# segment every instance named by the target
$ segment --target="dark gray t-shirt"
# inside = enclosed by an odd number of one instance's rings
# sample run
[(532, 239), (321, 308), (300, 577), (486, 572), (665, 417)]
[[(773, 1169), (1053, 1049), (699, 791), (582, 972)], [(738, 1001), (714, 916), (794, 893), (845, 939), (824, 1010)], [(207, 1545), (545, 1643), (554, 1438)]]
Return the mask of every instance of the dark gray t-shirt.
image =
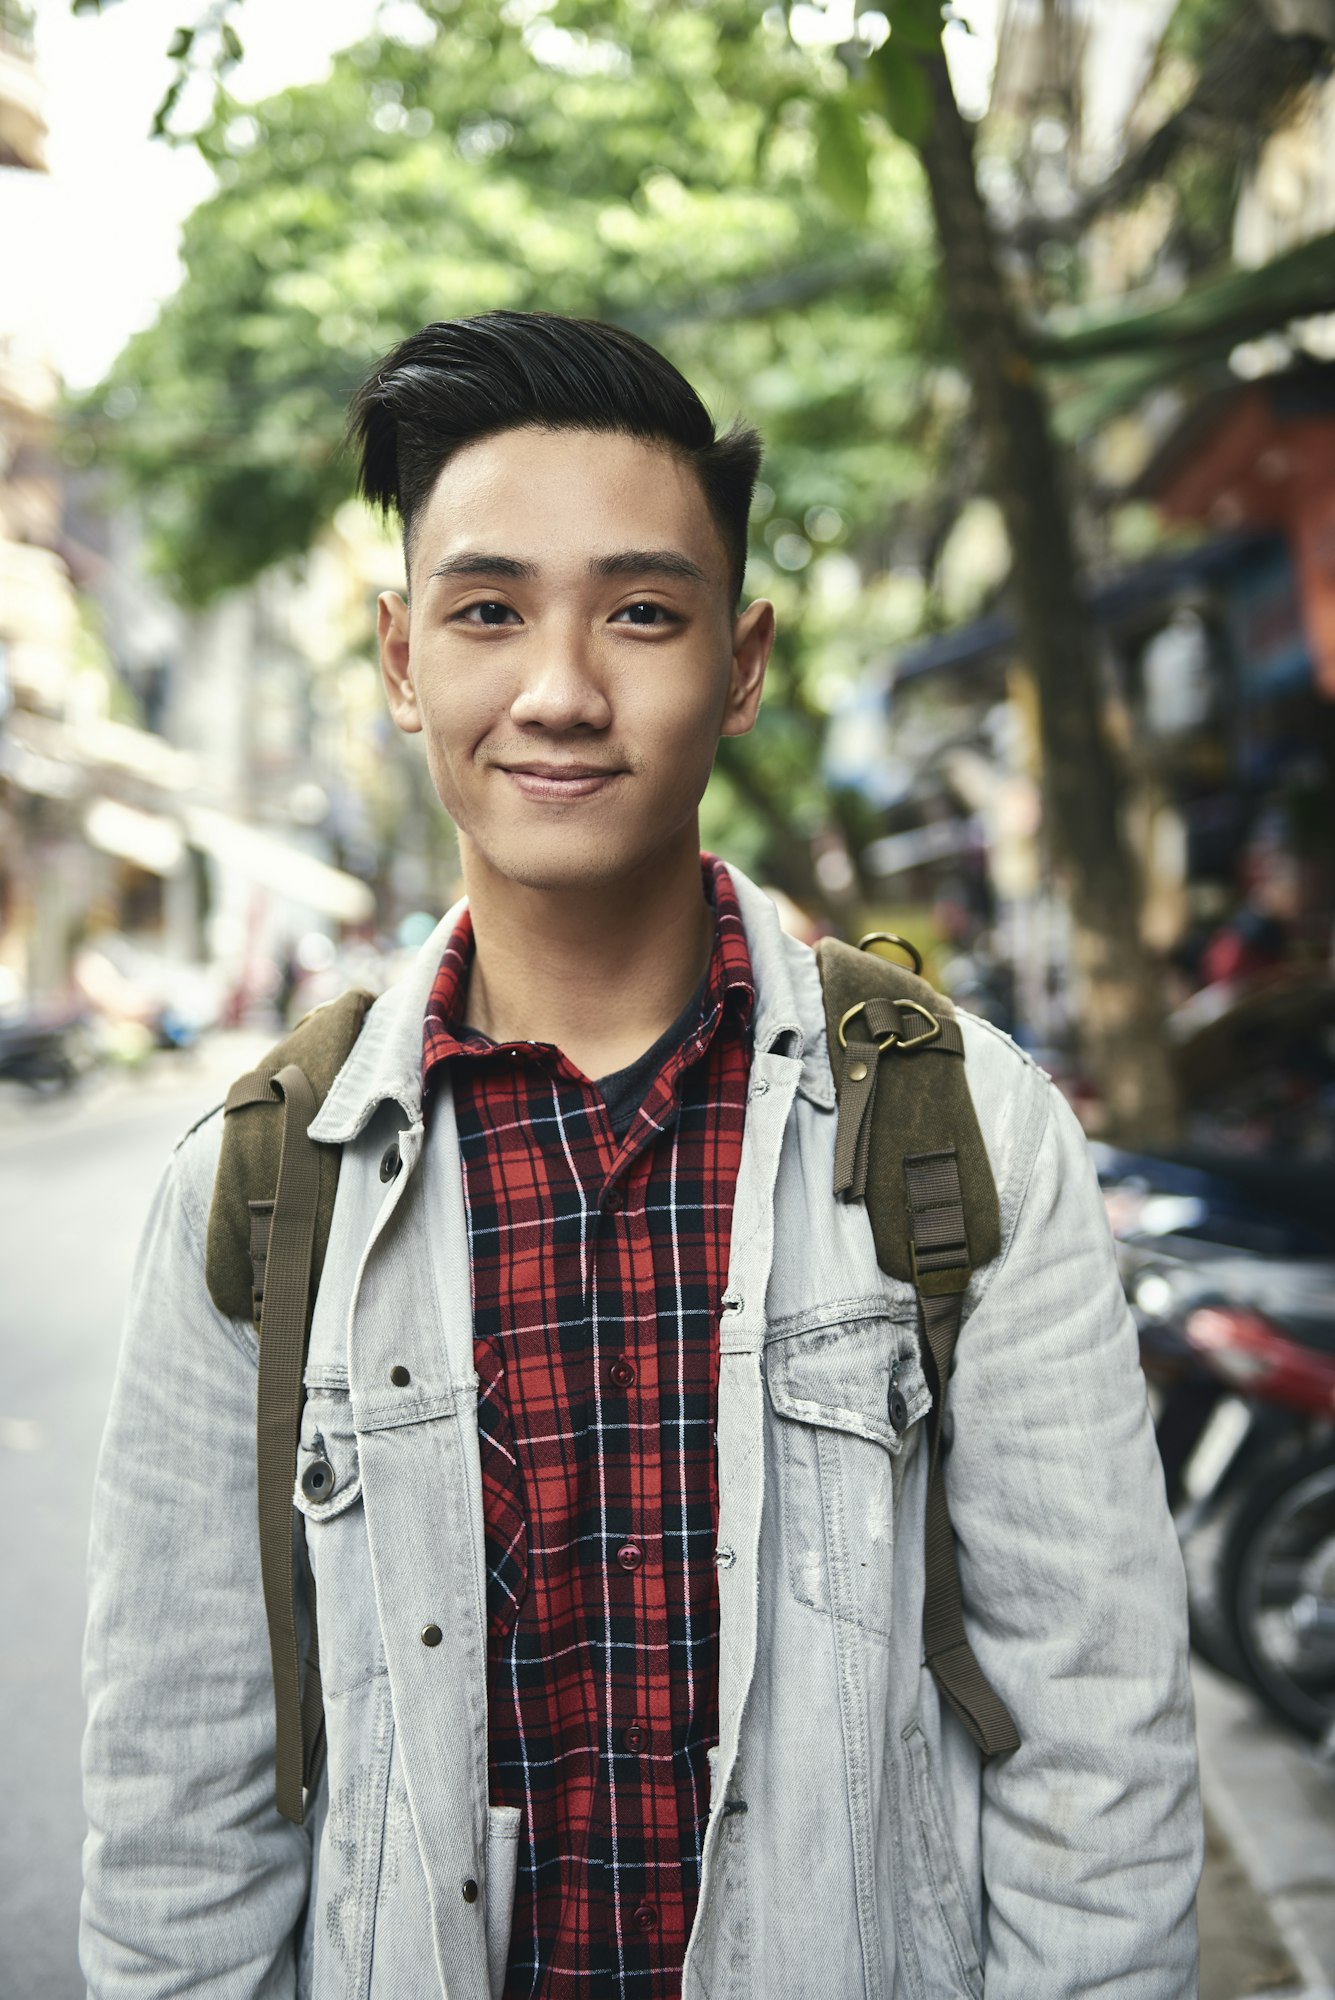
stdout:
[(708, 971), (677, 1018), (644, 1053), (629, 1065), (597, 1080), (596, 1085), (604, 1099), (613, 1131), (618, 1141), (624, 1138), (643, 1100), (649, 1086), (667, 1059), (685, 1040), (696, 1025), (708, 978)]

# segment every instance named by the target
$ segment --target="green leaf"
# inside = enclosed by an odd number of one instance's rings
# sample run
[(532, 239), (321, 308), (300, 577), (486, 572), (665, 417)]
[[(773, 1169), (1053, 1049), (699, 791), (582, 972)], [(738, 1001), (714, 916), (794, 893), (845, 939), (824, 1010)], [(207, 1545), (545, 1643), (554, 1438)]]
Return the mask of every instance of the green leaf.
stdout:
[(224, 60), (230, 65), (237, 63), (243, 58), (244, 47), (234, 27), (227, 23), (223, 23), (220, 30), (220, 37)]
[(76, 15), (101, 13), (107, 5), (114, 4), (114, 0), (71, 0), (72, 12)]
[(157, 138), (167, 136), (168, 121), (180, 97), (184, 81), (183, 75), (178, 74), (167, 90), (155, 111), (151, 127), (151, 136)]
[(859, 222), (865, 218), (869, 199), (869, 143), (855, 98), (847, 94), (819, 99), (815, 106), (813, 120), (817, 146), (816, 179), (822, 191), (849, 221)]
[(940, 50), (943, 21), (940, 0), (896, 0), (887, 11), (891, 24), (891, 43), (897, 39), (902, 49), (906, 46), (929, 54)]
[(893, 131), (910, 145), (919, 146), (931, 128), (932, 108), (929, 86), (917, 59), (892, 37), (868, 58), (868, 68), (882, 113)]
[(168, 46), (167, 55), (171, 61), (183, 61), (189, 56), (195, 37), (195, 28), (182, 26), (175, 31)]

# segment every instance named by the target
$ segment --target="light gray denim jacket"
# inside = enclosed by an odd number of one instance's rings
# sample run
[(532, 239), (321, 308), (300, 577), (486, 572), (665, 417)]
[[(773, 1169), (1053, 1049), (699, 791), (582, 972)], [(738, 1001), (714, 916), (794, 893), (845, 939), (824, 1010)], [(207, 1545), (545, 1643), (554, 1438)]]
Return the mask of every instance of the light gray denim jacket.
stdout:
[[(833, 1199), (834, 1099), (815, 956), (783, 934), (769, 898), (733, 870), (758, 987), (755, 1046), (722, 1323), (718, 1402), (720, 1725), (701, 1897), (682, 1980), (687, 2000), (1047, 2000), (1079, 1995), (1183, 2000), (1197, 1991), (1194, 1899), (1201, 1849), (1181, 1563), (1167, 1513), (1136, 1350), (1091, 1166), (1078, 1125), (1045, 1076), (989, 1025), (963, 1017), (968, 1075), (999, 1190), (1004, 1248), (971, 1285), (949, 1404), (949, 1491), (973, 1647), (1023, 1737), (1021, 1749), (984, 1767), (921, 1663), (925, 1383), (911, 1291), (878, 1270), (865, 1210)], [(452, 911), (401, 983), (379, 1001), (312, 1130), (344, 1148), (338, 1200), (312, 1335), (297, 1490), (316, 1576), (328, 1735), (328, 1770), (303, 1829), (274, 1811), (272, 1700), (253, 1495), (256, 1339), (212, 1307), (204, 1282), (204, 1232), (223, 1121), (213, 1113), (180, 1145), (159, 1188), (139, 1257), (96, 1489), (86, 1664), (84, 1969), (95, 1999), (481, 2000), (502, 1990), (519, 1840), (519, 1813), (488, 1805), (483, 1528), (467, 1244), (453, 1107), (442, 1090), (424, 1128), (420, 1082), (422, 1015)], [(335, 1468), (331, 1497), (307, 1499), (299, 1470), (318, 1449)], [(892, 1363), (914, 1419), (901, 1437), (887, 1419)], [(397, 1142), (403, 1170), (384, 1179), (380, 1161)]]

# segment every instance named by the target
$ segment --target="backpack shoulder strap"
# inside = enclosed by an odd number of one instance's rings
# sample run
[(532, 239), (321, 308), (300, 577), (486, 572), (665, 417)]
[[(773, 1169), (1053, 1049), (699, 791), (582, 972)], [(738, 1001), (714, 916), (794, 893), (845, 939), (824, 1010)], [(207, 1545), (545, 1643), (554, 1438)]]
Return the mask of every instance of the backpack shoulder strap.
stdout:
[(913, 948), (914, 972), (830, 938), (818, 946), (829, 1046), (838, 1094), (834, 1193), (842, 1199), (865, 1199), (880, 1267), (915, 1288), (933, 1401), (928, 1420), (929, 1441), (923, 1653), (938, 1685), (986, 1758), (1019, 1747), (1012, 1718), (983, 1674), (965, 1633), (957, 1555), (949, 1515), (941, 1447), (945, 1402), (969, 1276), (1000, 1252), (1000, 1225), (996, 1188), (965, 1075), (963, 1037), (951, 1003), (918, 976), (921, 962)]
[[(206, 1255), (206, 1282), (215, 1305), (227, 1315), (260, 1323), (268, 1216), (280, 1179), (286, 1099), (275, 1081), (286, 1066), (296, 1064), (311, 1087), (314, 1116), (356, 1041), (373, 995), (351, 988), (335, 1000), (312, 1011), (251, 1070), (233, 1083), (226, 1098), (223, 1139), (209, 1216)], [(318, 1285), (338, 1181), (340, 1156), (337, 1146), (311, 1146), (319, 1161), (311, 1277), (312, 1296)], [(256, 1228), (256, 1207), (263, 1212)]]
[(297, 1636), (292, 1507), (306, 1349), (337, 1189), (341, 1150), (310, 1140), (307, 1130), (359, 1033), (372, 996), (355, 988), (309, 1015), (252, 1070), (234, 1083), (226, 1099), (223, 1139), (209, 1219), (205, 1272), (211, 1296), (222, 1312), (252, 1319), (260, 1338), (257, 1398), (257, 1481), (260, 1557), (275, 1693), (275, 1787), (278, 1812), (298, 1825), (303, 1820), (305, 1794), (316, 1783), (324, 1744), (313, 1589), (310, 1596), (310, 1640), (304, 1689)]

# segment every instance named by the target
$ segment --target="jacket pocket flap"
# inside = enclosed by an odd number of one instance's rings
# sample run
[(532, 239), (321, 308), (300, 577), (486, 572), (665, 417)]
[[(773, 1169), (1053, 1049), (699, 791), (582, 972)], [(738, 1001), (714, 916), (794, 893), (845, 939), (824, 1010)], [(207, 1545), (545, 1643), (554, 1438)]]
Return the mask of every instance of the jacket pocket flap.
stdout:
[(294, 1490), (294, 1506), (313, 1522), (328, 1520), (350, 1508), (361, 1497), (361, 1477), (357, 1437), (352, 1425), (347, 1391), (315, 1390), (309, 1392), (302, 1416)]
[[(912, 1425), (930, 1409), (931, 1396), (921, 1363), (916, 1333), (911, 1325), (880, 1316), (793, 1333), (771, 1341), (765, 1349), (765, 1368), (771, 1399), (779, 1414), (809, 1424), (859, 1435), (898, 1453)], [(895, 1390), (903, 1399), (899, 1425), (892, 1421), (891, 1402)]]

